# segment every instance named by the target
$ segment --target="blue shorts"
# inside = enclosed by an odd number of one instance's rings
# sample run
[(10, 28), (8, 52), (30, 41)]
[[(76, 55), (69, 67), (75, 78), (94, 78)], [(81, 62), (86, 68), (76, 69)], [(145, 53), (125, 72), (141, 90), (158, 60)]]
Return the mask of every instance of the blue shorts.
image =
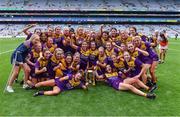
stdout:
[(12, 55), (11, 56), (11, 64), (14, 64), (15, 62), (15, 65), (19, 65), (21, 63), (25, 63), (26, 55), (24, 55), (21, 53), (17, 51), (14, 51)]

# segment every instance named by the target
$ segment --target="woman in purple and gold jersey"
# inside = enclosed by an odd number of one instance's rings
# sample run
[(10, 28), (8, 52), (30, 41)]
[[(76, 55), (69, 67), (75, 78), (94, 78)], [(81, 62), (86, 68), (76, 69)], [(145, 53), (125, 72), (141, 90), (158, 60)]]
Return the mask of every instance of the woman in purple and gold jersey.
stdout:
[(49, 96), (56, 95), (62, 92), (67, 90), (71, 90), (75, 88), (80, 88), (87, 89), (87, 86), (81, 81), (83, 76), (81, 72), (79, 72), (75, 74), (67, 74), (67, 75), (63, 77), (50, 80), (42, 82), (36, 84), (35, 87), (38, 87), (36, 88), (43, 86), (49, 86), (53, 87), (53, 90), (49, 91), (40, 91), (35, 93), (34, 96), (47, 95)]

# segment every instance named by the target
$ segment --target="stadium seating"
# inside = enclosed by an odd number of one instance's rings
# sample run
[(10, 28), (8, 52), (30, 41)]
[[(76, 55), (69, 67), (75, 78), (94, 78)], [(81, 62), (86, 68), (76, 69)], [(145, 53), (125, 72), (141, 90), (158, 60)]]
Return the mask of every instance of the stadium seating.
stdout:
[[(56, 10), (85, 10), (92, 11), (90, 10), (102, 11), (100, 10), (109, 11), (161, 11), (159, 12), (166, 11), (180, 11), (180, 0), (58, 0), (5, 0), (1, 0), (0, 5), (0, 11), (7, 10), (6, 14), (1, 13), (0, 21), (4, 21), (0, 25), (0, 36), (9, 36), (16, 35), (20, 31), (31, 21), (42, 21), (40, 22), (47, 21), (55, 22), (59, 21), (61, 22), (66, 21), (70, 22), (77, 21), (75, 22), (84, 21), (96, 21), (94, 22), (102, 21), (106, 22), (113, 21), (111, 22), (122, 21), (126, 21), (130, 22), (137, 21), (146, 22), (139, 25), (133, 25), (137, 27), (138, 31), (144, 34), (149, 35), (156, 30), (167, 30), (170, 36), (174, 37), (175, 33), (180, 33), (180, 29), (178, 25), (166, 25), (164, 24), (160, 25), (158, 24), (154, 25), (144, 24), (148, 21), (155, 23), (158, 21), (160, 22), (164, 21), (169, 22), (180, 22), (180, 18), (178, 18), (178, 12), (177, 17), (173, 14), (160, 14), (162, 15), (169, 15), (166, 17), (157, 17), (155, 18), (150, 16), (148, 17), (142, 17), (147, 14), (144, 14), (140, 17), (133, 16), (135, 17), (120, 17), (122, 16), (114, 17), (109, 17), (107, 16), (111, 14), (106, 13), (107, 17), (91, 17), (87, 16), (79, 17), (57, 17), (44, 16), (45, 14), (39, 13), (43, 16), (35, 16), (32, 17), (31, 14), (25, 13), (19, 13), (19, 16), (14, 16), (10, 14), (6, 15), (8, 12), (8, 10), (29, 10), (36, 11), (35, 13), (40, 10), (47, 10), (51, 11)], [(120, 24), (121, 25), (112, 25), (121, 30), (129, 28), (128, 22), (124, 25)], [(48, 25), (44, 24), (38, 24), (37, 28), (46, 29)], [(100, 25), (91, 25), (94, 30), (98, 30)], [(16, 24), (13, 24), (12, 20), (13, 21), (20, 21)], [(79, 25), (72, 25), (72, 27), (77, 28)], [(90, 25), (83, 25), (83, 27), (88, 28)], [(28, 21), (23, 24), (18, 24), (23, 21)], [(66, 25), (60, 24), (61, 27), (68, 26)], [(53, 24), (54, 28), (59, 24)], [(122, 14), (117, 15), (132, 15), (130, 14)], [(14, 14), (18, 14), (18, 12), (13, 12)], [(25, 14), (30, 16), (22, 16)], [(24, 34), (19, 35), (24, 37)], [(104, 15), (103, 13), (98, 15)], [(99, 14), (97, 13), (92, 15)], [(69, 14), (64, 14), (67, 15)], [(82, 15), (84, 14), (79, 14)], [(135, 14), (138, 15), (140, 14)]]
[[(180, 27), (177, 25), (134, 25), (133, 26), (138, 27), (137, 28), (138, 32), (140, 32), (148, 36), (150, 36), (150, 34), (151, 34), (156, 30), (163, 31), (161, 30), (166, 30), (168, 35), (171, 37), (174, 37), (175, 33), (179, 33), (180, 36)], [(25, 26), (24, 24), (15, 25), (11, 24), (5, 25), (7, 24), (1, 24), (0, 27), (0, 36), (3, 37), (1, 36), (6, 36), (6, 37), (15, 35), (22, 30)], [(111, 26), (112, 27), (116, 27), (119, 30), (128, 30), (128, 27), (132, 26), (133, 25), (124, 25), (106, 25), (105, 30), (109, 30)], [(83, 25), (84, 28), (87, 29), (98, 31), (100, 26), (101, 25)], [(42, 25), (36, 25), (38, 26), (29, 30), (31, 31), (32, 33), (35, 28), (39, 28), (43, 30), (41, 31), (45, 31), (49, 25), (41, 24)], [(57, 25), (50, 25), (53, 27), (60, 26), (62, 29), (63, 31), (63, 28), (69, 26), (67, 25), (59, 25), (55, 24)], [(79, 25), (71, 25), (71, 27), (76, 29)], [(18, 36), (26, 36), (23, 33)]]
[(74, 10), (115, 10), (134, 11), (134, 10), (141, 11), (180, 11), (180, 1), (178, 0), (58, 0), (60, 1), (54, 0), (1, 0), (0, 5), (1, 10), (5, 9), (14, 10), (42, 10), (46, 9), (51, 10), (69, 9)]

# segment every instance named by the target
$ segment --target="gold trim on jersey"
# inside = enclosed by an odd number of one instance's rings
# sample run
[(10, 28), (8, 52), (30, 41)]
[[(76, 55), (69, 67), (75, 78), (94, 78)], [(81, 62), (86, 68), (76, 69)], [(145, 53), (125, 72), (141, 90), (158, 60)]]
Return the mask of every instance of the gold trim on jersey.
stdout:
[(103, 63), (107, 56), (105, 54), (102, 56), (101, 57), (99, 54), (98, 59), (101, 63)]
[(69, 79), (69, 83), (70, 83), (72, 87), (74, 87), (78, 86), (81, 82), (82, 81), (75, 81), (75, 79), (73, 77), (70, 81)]
[(97, 49), (95, 50), (91, 50), (90, 48), (89, 52), (91, 55), (98, 56), (98, 50)]
[(57, 64), (61, 63), (60, 62), (60, 60), (57, 60), (54, 54), (51, 58), (51, 61)]
[(33, 48), (32, 50), (33, 58), (39, 58), (40, 54), (41, 53), (37, 53)]
[(136, 67), (135, 66), (135, 58), (132, 57), (128, 63), (127, 61), (128, 66), (132, 68)]
[(84, 55), (85, 56), (89, 56), (90, 52), (89, 49), (85, 51), (81, 48), (80, 51), (80, 53)]
[(124, 68), (125, 66), (123, 61), (119, 60), (118, 62), (113, 62), (114, 66), (117, 68)]
[(118, 73), (116, 72), (112, 72), (114, 73), (105, 73), (106, 78), (115, 77), (119, 76), (118, 75)]
[(125, 43), (123, 44), (127, 45), (127, 43), (132, 42), (132, 37), (129, 37), (126, 39), (125, 40), (120, 37), (120, 39), (119, 39), (121, 43)]
[(139, 52), (135, 50), (135, 51), (131, 53), (130, 51), (130, 55), (135, 58), (137, 58), (139, 56)]
[(40, 68), (46, 67), (48, 63), (48, 59), (47, 61), (43, 56), (43, 58), (39, 60)]
[(110, 57), (114, 52), (114, 48), (112, 48), (109, 52), (106, 48), (105, 52), (108, 57)]

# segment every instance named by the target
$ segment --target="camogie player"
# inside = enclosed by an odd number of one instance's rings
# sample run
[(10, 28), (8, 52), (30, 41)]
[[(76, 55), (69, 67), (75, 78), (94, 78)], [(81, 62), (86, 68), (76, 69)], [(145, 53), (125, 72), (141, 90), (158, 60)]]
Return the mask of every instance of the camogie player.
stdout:
[(126, 77), (135, 78), (139, 79), (142, 75), (145, 69), (145, 67), (143, 63), (137, 58), (135, 58), (131, 57), (129, 52), (127, 51), (125, 51), (124, 54), (124, 62), (126, 70)]
[(67, 74), (67, 75), (63, 77), (50, 80), (42, 82), (37, 83), (35, 86), (37, 88), (43, 86), (49, 86), (53, 87), (53, 90), (49, 91), (40, 91), (35, 93), (34, 96), (46, 95), (50, 96), (54, 95), (58, 95), (60, 93), (64, 91), (69, 90), (76, 88), (82, 88), (87, 90), (87, 86), (83, 84), (82, 80), (81, 82), (83, 76), (81, 72), (80, 71), (75, 74)]
[(114, 89), (122, 91), (129, 90), (138, 95), (145, 97), (149, 99), (155, 99), (156, 97), (157, 96), (153, 93), (145, 93), (140, 90), (133, 85), (137, 85), (142, 88), (148, 91), (150, 91), (150, 88), (143, 84), (144, 83), (139, 80), (140, 79), (134, 78), (135, 79), (131, 78), (125, 78), (125, 79), (121, 77), (118, 73), (119, 72), (113, 72), (113, 71), (110, 65), (107, 65), (106, 67), (106, 71), (104, 75), (101, 77), (105, 77), (106, 81), (107, 82), (109, 86), (113, 87)]
[(76, 32), (75, 39), (76, 40), (74, 40), (76, 45), (78, 46), (83, 45), (81, 44), (85, 41), (86, 37), (83, 27), (78, 27)]
[(103, 48), (102, 46), (98, 48), (98, 58), (96, 64), (96, 69), (95, 73), (96, 75), (96, 80), (99, 81), (104, 80), (103, 77), (98, 77), (105, 73), (105, 69), (108, 62), (108, 61), (107, 57), (105, 53), (104, 46)]
[[(105, 54), (107, 55), (108, 63), (109, 64), (112, 62), (111, 57), (112, 54), (115, 53), (119, 53), (119, 51), (116, 47), (115, 49), (112, 43), (113, 42), (107, 41), (106, 43)], [(114, 41), (113, 43), (115, 43)]]
[(147, 51), (139, 49), (138, 47), (135, 48), (133, 44), (134, 43), (128, 43), (127, 45), (128, 49), (129, 54), (130, 52), (131, 57), (137, 58), (144, 63), (145, 69), (142, 75), (142, 79), (143, 83), (145, 83), (146, 85), (147, 81), (147, 77), (146, 73), (149, 68), (150, 68), (152, 60), (151, 62), (151, 60), (149, 56), (149, 53)]
[(53, 43), (53, 39), (50, 37), (49, 36), (46, 43), (44, 43), (43, 48), (44, 48), (48, 49), (53, 55), (53, 53), (57, 47), (57, 45)]
[(113, 42), (115, 42), (119, 47), (121, 43), (120, 42), (120, 38), (118, 32), (116, 28), (111, 28), (110, 33), (110, 37), (112, 41)]
[(136, 36), (140, 36), (141, 40), (145, 42), (149, 39), (146, 37), (146, 36), (139, 33), (137, 31), (136, 27), (130, 27), (129, 29), (129, 33), (131, 34), (129, 34), (132, 38)]
[(26, 60), (30, 70), (30, 77), (28, 81), (27, 82), (29, 86), (32, 86), (38, 82), (37, 79), (36, 77), (35, 79), (35, 66), (36, 62), (38, 59), (39, 57), (40, 59), (40, 55), (42, 52), (42, 47), (41, 43), (38, 43), (38, 44), (34, 46), (34, 47), (29, 54), (27, 59)]
[(78, 51), (81, 55), (80, 59), (81, 58), (80, 66), (80, 70), (83, 70), (84, 71), (88, 68), (89, 64), (89, 51), (90, 53), (89, 49), (88, 44), (85, 40), (83, 43), (82, 41), (82, 46), (80, 47), (76, 45), (72, 42), (71, 43), (72, 48), (73, 48)]
[(149, 38), (149, 42), (153, 50), (157, 53), (157, 49), (156, 48), (158, 44), (158, 40), (156, 39), (158, 39), (155, 34), (151, 34), (153, 35)]
[(55, 34), (54, 33), (54, 28), (49, 26), (46, 33), (47, 37), (55, 38), (54, 37)]
[(73, 54), (75, 53), (75, 51), (73, 47), (72, 49), (71, 42), (75, 37), (74, 33), (72, 36), (68, 36), (69, 34), (69, 29), (67, 28), (64, 29), (64, 34), (61, 38), (62, 44), (61, 42), (60, 48), (64, 50), (65, 53), (69, 52)]
[[(31, 39), (30, 38), (33, 34), (33, 33), (29, 32), (28, 30), (36, 26), (36, 24), (30, 24), (30, 25), (25, 28), (24, 28), (22, 32), (26, 33), (24, 34), (26, 35), (27, 35), (26, 41), (27, 40)], [(34, 31), (34, 34), (35, 34), (39, 35), (39, 37), (41, 33), (41, 29), (36, 28)]]
[(51, 68), (50, 66), (52, 73), (52, 75), (54, 78), (61, 77), (64, 75), (63, 72), (63, 70), (67, 69), (65, 68), (66, 66), (64, 52), (62, 49), (58, 48), (56, 48), (50, 60), (50, 64)]
[(62, 35), (61, 29), (60, 26), (57, 26), (55, 29), (55, 31), (54, 38), (57, 39), (61, 37)]
[(35, 45), (39, 43), (40, 43), (40, 38), (37, 34), (33, 34), (30, 39), (24, 42), (17, 47), (13, 53), (11, 57), (11, 63), (13, 64), (12, 73), (8, 82), (6, 89), (6, 91), (11, 93), (15, 91), (13, 90), (12, 86), (14, 81), (17, 77), (18, 76), (20, 67), (23, 69), (25, 78), (24, 79), (24, 88), (28, 86), (27, 83), (27, 81), (29, 77), (29, 72), (28, 67), (25, 61), (25, 60), (28, 55), (28, 54), (32, 49), (33, 45)]
[(149, 69), (150, 74), (152, 79), (153, 85), (156, 89), (157, 87), (157, 83), (156, 85), (157, 79), (157, 78), (155, 74), (155, 70), (157, 66), (158, 62), (158, 56), (152, 49), (150, 43), (142, 41), (140, 37), (138, 36), (137, 36), (133, 38), (133, 42), (136, 48), (137, 46), (139, 49), (147, 51), (149, 54), (150, 59), (151, 57), (151, 63), (150, 61), (151, 65)]
[(96, 67), (96, 62), (98, 58), (98, 49), (96, 47), (96, 43), (97, 42), (93, 41), (91, 42), (90, 43), (90, 48), (89, 52), (90, 50), (89, 54), (90, 52), (89, 57), (89, 68), (88, 69), (94, 70), (95, 65)]
[(124, 59), (122, 58), (118, 58), (117, 54), (115, 53), (114, 52), (111, 56), (112, 62), (110, 65), (112, 67), (113, 71), (115, 71), (119, 74), (120, 74), (122, 78), (123, 78), (127, 77), (125, 75), (126, 70), (125, 69)]
[(37, 78), (38, 83), (40, 81), (44, 81), (52, 78), (50, 75), (51, 72), (49, 63), (50, 59), (51, 53), (48, 49), (44, 49), (43, 52), (43, 56), (38, 59), (35, 64), (35, 78)]
[[(97, 50), (95, 41), (91, 41), (93, 42), (90, 42), (90, 51), (89, 60), (89, 64), (86, 74), (87, 72), (86, 77), (86, 81), (93, 84), (94, 86), (95, 84), (95, 74), (94, 70), (95, 70), (96, 63), (98, 56), (98, 50)], [(92, 74), (90, 78), (89, 79), (90, 74)]]
[(47, 42), (48, 38), (47, 34), (44, 32), (43, 31), (40, 35), (40, 40), (42, 45), (43, 45)]
[(80, 53), (78, 52), (76, 52), (73, 57), (73, 60), (70, 67), (72, 73), (77, 73), (79, 71), (80, 67)]
[(127, 31), (125, 30), (124, 30), (120, 32), (120, 41), (121, 45), (122, 43), (126, 45), (128, 44), (126, 43), (132, 42), (132, 37), (129, 36)]

